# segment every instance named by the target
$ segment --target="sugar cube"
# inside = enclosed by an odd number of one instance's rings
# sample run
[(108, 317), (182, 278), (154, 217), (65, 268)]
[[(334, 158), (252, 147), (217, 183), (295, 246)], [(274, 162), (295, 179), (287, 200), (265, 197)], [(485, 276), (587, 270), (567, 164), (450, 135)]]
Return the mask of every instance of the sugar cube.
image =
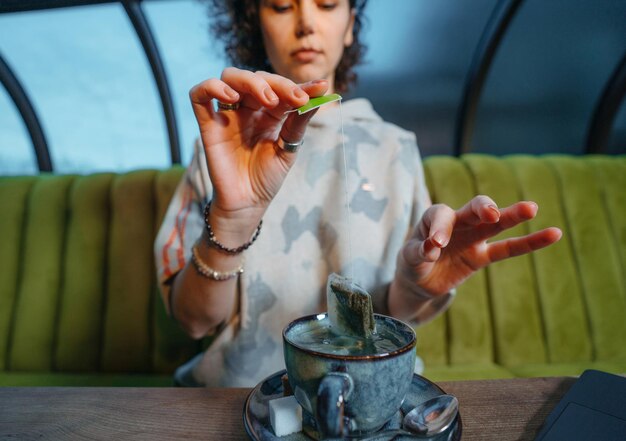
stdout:
[(275, 399), (269, 401), (270, 419), (271, 424), (274, 431), (275, 435), (281, 437), (293, 433), (298, 432), (302, 430), (302, 410), (294, 396), (288, 396)]

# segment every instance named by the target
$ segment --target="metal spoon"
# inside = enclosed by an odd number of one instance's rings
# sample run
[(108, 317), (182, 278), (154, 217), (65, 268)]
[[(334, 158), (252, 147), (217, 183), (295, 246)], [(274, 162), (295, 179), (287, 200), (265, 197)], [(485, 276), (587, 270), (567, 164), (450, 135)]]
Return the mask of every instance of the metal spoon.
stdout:
[(430, 399), (420, 404), (406, 414), (403, 420), (403, 428), (418, 436), (429, 437), (441, 433), (448, 429), (456, 417), (458, 412), (458, 400), (454, 395), (443, 394)]
[(363, 441), (377, 439), (389, 435), (406, 435), (415, 437), (426, 438), (435, 436), (442, 433), (448, 429), (454, 421), (458, 413), (459, 404), (457, 398), (452, 395), (444, 394), (432, 398), (418, 405), (405, 415), (402, 425), (402, 429), (394, 429), (386, 430), (372, 434), (364, 438), (359, 438)]

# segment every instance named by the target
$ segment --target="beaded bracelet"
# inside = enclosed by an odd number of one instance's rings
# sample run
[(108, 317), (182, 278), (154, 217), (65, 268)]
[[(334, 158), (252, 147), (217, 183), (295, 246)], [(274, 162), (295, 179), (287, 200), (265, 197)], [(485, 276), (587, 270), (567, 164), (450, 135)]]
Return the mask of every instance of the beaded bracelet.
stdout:
[(208, 240), (210, 244), (214, 246), (218, 249), (228, 254), (239, 254), (247, 249), (255, 242), (259, 235), (262, 226), (263, 220), (260, 221), (250, 241), (236, 248), (231, 248), (227, 247), (218, 241), (215, 236), (209, 221), (209, 211), (212, 201), (209, 201), (205, 207), (204, 212), (204, 218), (206, 227), (208, 234)]
[(235, 270), (221, 272), (210, 267), (200, 259), (198, 248), (198, 243), (196, 242), (192, 248), (192, 262), (197, 272), (207, 278), (217, 281), (225, 281), (236, 277), (244, 272), (243, 265), (243, 259), (238, 268), (234, 269)]

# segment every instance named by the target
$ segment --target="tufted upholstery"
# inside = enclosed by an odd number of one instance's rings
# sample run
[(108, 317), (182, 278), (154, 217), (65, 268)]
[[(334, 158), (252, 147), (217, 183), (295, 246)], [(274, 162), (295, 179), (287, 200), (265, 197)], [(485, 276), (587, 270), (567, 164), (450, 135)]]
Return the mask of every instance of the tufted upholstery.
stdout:
[(0, 384), (171, 384), (170, 374), (175, 367), (201, 349), (199, 343), (191, 341), (166, 316), (155, 285), (152, 243), (170, 197), (183, 171), (180, 167), (165, 171), (137, 171), (124, 174), (98, 174), (78, 176), (1, 177), (0, 182), (0, 198), (3, 207), (0, 228), (6, 235), (0, 250), (0, 261), (3, 269), (0, 275)]
[[(190, 340), (167, 318), (157, 292), (152, 253), (152, 240), (183, 169), (177, 166), (163, 171), (148, 170), (119, 174), (97, 174), (81, 176), (42, 175), (35, 177), (0, 177), (0, 229), (3, 233), (0, 255), (0, 385), (170, 385), (172, 369), (202, 349), (204, 343)], [(626, 373), (626, 157), (518, 156), (503, 157), (468, 155), (461, 158), (431, 157), (425, 161), (428, 184), (434, 201), (459, 207), (477, 193), (488, 194), (502, 207), (522, 198), (536, 200), (541, 207), (537, 219), (506, 234), (520, 234), (555, 224), (564, 230), (564, 239), (554, 246), (531, 255), (501, 262), (479, 272), (459, 288), (457, 298), (448, 312), (418, 330), (418, 350), (427, 363), (426, 375), (432, 380), (578, 374), (586, 367)]]
[(467, 155), (460, 159), (434, 156), (427, 161), (427, 177), (433, 200), (458, 207), (475, 194), (489, 194), (502, 207), (519, 200), (535, 200), (541, 208), (535, 221), (519, 226), (501, 236), (520, 235), (554, 225), (563, 229), (564, 238), (553, 246), (532, 254), (497, 263), (477, 273), (459, 288), (457, 299), (448, 312), (418, 331), (427, 367), (426, 375), (436, 380), (477, 377), (576, 375), (588, 367), (626, 373), (626, 292), (625, 288), (626, 256), (626, 157), (512, 156), (503, 158), (481, 155)]

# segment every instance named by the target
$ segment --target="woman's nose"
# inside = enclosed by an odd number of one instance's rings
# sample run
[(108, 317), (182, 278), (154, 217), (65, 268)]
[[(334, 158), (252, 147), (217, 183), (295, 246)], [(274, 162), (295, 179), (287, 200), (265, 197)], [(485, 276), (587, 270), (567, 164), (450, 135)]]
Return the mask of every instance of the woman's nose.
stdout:
[(299, 37), (303, 37), (310, 34), (314, 32), (314, 14), (312, 2), (307, 0), (303, 0), (299, 2), (299, 6), (298, 10), (299, 12), (298, 21), (296, 29), (296, 35)]

